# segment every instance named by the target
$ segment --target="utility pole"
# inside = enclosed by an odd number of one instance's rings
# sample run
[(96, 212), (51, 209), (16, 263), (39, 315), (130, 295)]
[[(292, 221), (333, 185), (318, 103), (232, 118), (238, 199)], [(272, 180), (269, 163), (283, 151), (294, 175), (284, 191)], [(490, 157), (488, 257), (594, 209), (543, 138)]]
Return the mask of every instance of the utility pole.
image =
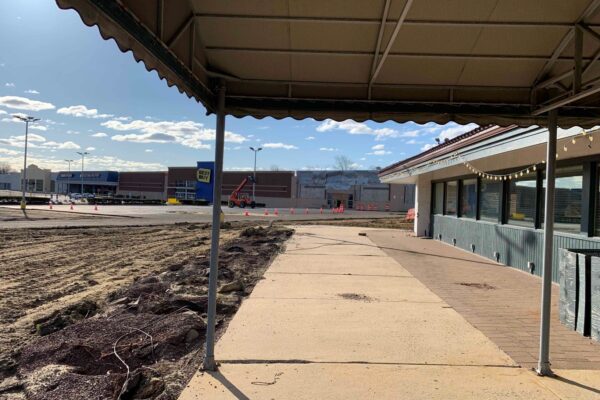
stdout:
[(256, 175), (257, 155), (258, 152), (262, 150), (262, 146), (255, 149), (254, 147), (249, 147), (250, 150), (254, 152), (254, 170), (253, 175), (252, 194), (252, 198), (254, 202), (256, 201), (255, 196)]
[(77, 152), (77, 154), (81, 155), (81, 177), (80, 175), (81, 181), (81, 194), (83, 197), (84, 189), (84, 181), (83, 177), (84, 169), (84, 161), (85, 155), (89, 155), (91, 153), (85, 152)]
[(68, 174), (69, 172), (67, 179), (67, 187), (65, 193), (65, 195), (68, 195), (70, 192), (70, 181), (71, 163), (75, 161), (73, 160), (69, 159), (67, 160), (63, 160), (68, 163)]
[(24, 210), (26, 209), (26, 200), (27, 178), (27, 160), (28, 138), (28, 129), (29, 123), (33, 123), (40, 120), (39, 118), (35, 118), (31, 116), (13, 115), (13, 117), (18, 119), (26, 123), (25, 137), (24, 150), (24, 164), (23, 173), (22, 192), (21, 209)]

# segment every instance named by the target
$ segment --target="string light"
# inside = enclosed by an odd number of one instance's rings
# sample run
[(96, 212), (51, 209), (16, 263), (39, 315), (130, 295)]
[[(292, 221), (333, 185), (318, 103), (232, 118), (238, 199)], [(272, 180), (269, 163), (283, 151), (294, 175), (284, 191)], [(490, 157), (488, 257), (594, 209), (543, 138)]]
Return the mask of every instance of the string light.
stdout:
[[(433, 166), (448, 166), (452, 164), (455, 164), (454, 161), (459, 161), (470, 171), (482, 179), (499, 181), (516, 179), (532, 173), (536, 173), (538, 164), (533, 164), (518, 171), (515, 171), (509, 174), (490, 174), (480, 170), (469, 163), (458, 153), (455, 153), (442, 160), (431, 160), (426, 163), (428, 164), (416, 168), (416, 170)], [(600, 129), (597, 129), (591, 132), (588, 132), (584, 130), (579, 134), (572, 137), (570, 144), (576, 145), (578, 140), (581, 138), (587, 138), (587, 147), (591, 149), (594, 138), (592, 134), (600, 131)], [(567, 144), (563, 144), (563, 152), (568, 152), (568, 148)], [(546, 160), (541, 160), (539, 164), (545, 165)], [(412, 175), (413, 170), (409, 168), (407, 172)], [(559, 153), (556, 153), (556, 159), (559, 159)]]

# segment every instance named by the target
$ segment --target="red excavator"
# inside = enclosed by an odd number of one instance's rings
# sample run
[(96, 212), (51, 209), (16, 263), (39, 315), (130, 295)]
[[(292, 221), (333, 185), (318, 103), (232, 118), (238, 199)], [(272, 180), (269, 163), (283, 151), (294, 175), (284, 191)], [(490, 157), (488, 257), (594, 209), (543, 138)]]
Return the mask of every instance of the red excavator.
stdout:
[(228, 205), (231, 209), (237, 206), (241, 208), (245, 208), (246, 206), (250, 206), (251, 208), (255, 208), (256, 204), (250, 197), (250, 196), (246, 194), (241, 192), (248, 182), (255, 183), (254, 177), (250, 175), (245, 178), (240, 184), (231, 194), (229, 198)]

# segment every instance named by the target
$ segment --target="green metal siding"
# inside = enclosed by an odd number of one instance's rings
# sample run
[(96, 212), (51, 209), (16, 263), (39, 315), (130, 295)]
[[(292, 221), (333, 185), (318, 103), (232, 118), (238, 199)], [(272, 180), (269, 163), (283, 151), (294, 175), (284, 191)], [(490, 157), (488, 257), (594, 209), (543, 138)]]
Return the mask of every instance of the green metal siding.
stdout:
[[(490, 259), (494, 259), (494, 252), (500, 252), (500, 263), (528, 272), (527, 262), (534, 262), (534, 274), (541, 276), (543, 252), (543, 230), (490, 223), (468, 219), (449, 216), (433, 215), (432, 220), (433, 236), (436, 240), (441, 233), (443, 242), (453, 244), (453, 239), (456, 239), (456, 246), (471, 252), (471, 244), (475, 245), (474, 253)], [(556, 231), (554, 235), (553, 266), (552, 280), (558, 283), (558, 260), (560, 248), (591, 249), (600, 250), (600, 239), (564, 234)]]

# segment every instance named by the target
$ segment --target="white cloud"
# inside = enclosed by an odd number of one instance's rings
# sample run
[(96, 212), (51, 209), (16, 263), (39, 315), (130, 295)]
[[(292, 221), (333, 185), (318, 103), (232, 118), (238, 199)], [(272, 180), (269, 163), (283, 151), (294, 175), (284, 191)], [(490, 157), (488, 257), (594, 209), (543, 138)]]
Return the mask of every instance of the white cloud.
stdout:
[(385, 150), (385, 145), (381, 144), (377, 144), (379, 145), (375, 145), (370, 148), (374, 151), (367, 153), (367, 155), (382, 155), (391, 154), (391, 151), (389, 151)]
[(406, 144), (422, 144), (423, 142), (415, 140), (416, 139), (412, 139), (407, 141), (406, 140)]
[(80, 132), (79, 131), (71, 130), (67, 130), (66, 132), (67, 134), (78, 135)]
[(21, 154), (20, 152), (13, 150), (7, 149), (0, 147), (0, 154), (13, 155), (17, 155)]
[(114, 116), (111, 114), (99, 114), (97, 109), (89, 109), (83, 105), (74, 105), (76, 106), (63, 107), (58, 109), (57, 112), (59, 114), (72, 116), (77, 117), (94, 118), (92, 119), (103, 118), (110, 118)]
[(9, 108), (22, 110), (35, 111), (39, 111), (53, 109), (56, 107), (53, 104), (39, 101), (33, 100), (27, 98), (16, 96), (2, 96), (0, 99), (0, 105)]
[(114, 120), (119, 121), (127, 121), (131, 120), (131, 117), (127, 116), (123, 116), (121, 117), (117, 117), (113, 118)]
[(145, 149), (144, 151), (147, 153), (151, 153), (154, 151), (151, 149)]
[(30, 126), (30, 129), (38, 130), (43, 131), (47, 131), (48, 129), (47, 127), (43, 125), (34, 124)]
[(126, 142), (124, 141), (143, 143), (162, 143), (175, 142), (177, 137), (163, 133), (148, 133), (146, 134), (135, 134), (115, 135), (110, 138), (115, 141)]
[(8, 87), (15, 87), (15, 84), (11, 82), (8, 82), (3, 86)]
[(24, 93), (29, 94), (40, 94), (40, 92), (36, 90), (30, 89), (25, 91), (24, 92)]
[(61, 142), (63, 143), (52, 141), (48, 141), (41, 144), (42, 147), (45, 147), (53, 149), (80, 149), (81, 147), (77, 144), (71, 141)]
[(97, 149), (94, 147), (90, 147), (92, 146), (88, 147), (84, 150), (89, 151), (93, 151)]
[(422, 146), (420, 150), (423, 151), (429, 150), (430, 149), (436, 146), (436, 144), (434, 144), (428, 143), (430, 144), (424, 144), (426, 145)]
[(415, 137), (419, 136), (422, 132), (423, 131), (417, 130), (409, 130), (411, 131), (406, 131), (401, 133), (400, 137)]
[(298, 149), (298, 147), (294, 145), (281, 143), (282, 142), (277, 142), (279, 143), (266, 143), (261, 146), (264, 148), (283, 149), (290, 150), (294, 149), (292, 150)]
[(313, 136), (309, 136), (304, 139), (306, 140), (313, 140), (317, 139)]
[[(214, 129), (205, 128), (202, 123), (191, 121), (154, 121), (136, 120), (126, 123), (115, 120), (110, 120), (100, 124), (104, 127), (118, 131), (133, 131), (136, 133), (122, 134), (112, 136), (112, 140), (124, 142), (125, 141), (143, 143), (177, 143), (187, 147), (198, 149), (209, 149), (210, 145), (203, 142), (215, 140), (216, 134)], [(225, 141), (231, 143), (242, 143), (249, 140), (242, 135), (227, 131), (225, 133)]]
[(442, 130), (438, 136), (438, 137), (442, 143), (447, 139), (449, 140), (478, 127), (478, 125), (474, 123), (471, 123), (466, 125), (446, 124), (451, 126)]
[(319, 132), (324, 132), (337, 130), (346, 132), (352, 135), (370, 135), (375, 136), (376, 140), (381, 140), (385, 138), (393, 138), (402, 137), (403, 133), (397, 130), (386, 128), (373, 129), (364, 123), (360, 123), (352, 120), (347, 120), (339, 122), (328, 119), (322, 122), (316, 129)]
[[(45, 137), (34, 133), (29, 133), (28, 138), (28, 147), (35, 149), (48, 149), (52, 150), (63, 149), (80, 149), (79, 145), (71, 141), (61, 142), (51, 141), (47, 141)], [(18, 136), (11, 136), (8, 138), (0, 138), (0, 145), (20, 148), (24, 147), (25, 137), (23, 134)]]
[(99, 138), (103, 137), (107, 137), (108, 135), (106, 133), (102, 132), (98, 132), (93, 134), (92, 133), (91, 137)]
[[(167, 170), (165, 166), (159, 163), (152, 163), (137, 161), (125, 160), (112, 156), (91, 156), (86, 157), (86, 169), (91, 170), (107, 170), (130, 171), (148, 171)], [(62, 157), (48, 156), (41, 156), (32, 152), (28, 156), (28, 164), (35, 164), (42, 168), (48, 168), (55, 171), (66, 170), (66, 164)], [(0, 162), (7, 162), (13, 169), (18, 170), (22, 167), (23, 160), (20, 151), (15, 154), (7, 154), (5, 157), (0, 150)]]
[(330, 147), (323, 147), (319, 148), (319, 151), (323, 151), (332, 152), (339, 151), (339, 149)]
[(125, 160), (112, 156), (91, 156), (85, 159), (90, 168), (101, 169), (106, 169), (122, 171), (137, 171), (166, 170), (167, 168), (163, 165), (159, 163), (150, 163), (137, 161)]
[(7, 112), (3, 110), (0, 110), (0, 115), (7, 114)]

